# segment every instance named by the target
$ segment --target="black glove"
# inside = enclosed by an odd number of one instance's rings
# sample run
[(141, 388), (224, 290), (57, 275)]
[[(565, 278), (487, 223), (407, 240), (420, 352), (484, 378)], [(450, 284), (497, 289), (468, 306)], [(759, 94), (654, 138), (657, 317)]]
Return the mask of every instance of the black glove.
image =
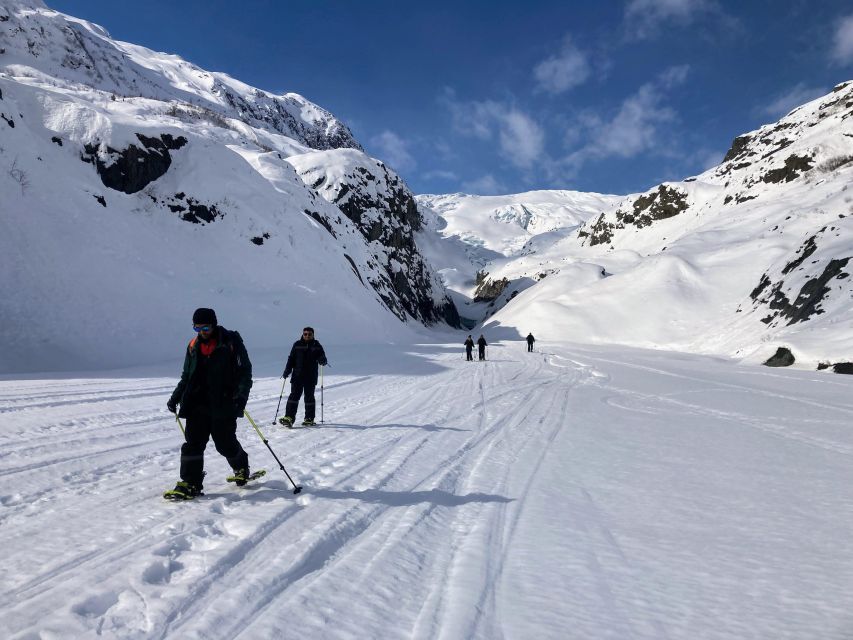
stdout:
[(176, 414), (177, 410), (177, 403), (173, 401), (170, 399), (166, 404), (168, 411), (174, 414)]
[(247, 399), (243, 398), (235, 398), (235, 418), (239, 418), (243, 417), (245, 409), (247, 403)]

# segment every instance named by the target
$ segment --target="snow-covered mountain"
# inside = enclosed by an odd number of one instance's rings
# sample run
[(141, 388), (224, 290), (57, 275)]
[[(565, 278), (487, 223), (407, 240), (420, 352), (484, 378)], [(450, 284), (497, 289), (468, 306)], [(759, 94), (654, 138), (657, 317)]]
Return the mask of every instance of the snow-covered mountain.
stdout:
[[(109, 367), (172, 356), (184, 341), (192, 309), (198, 306), (216, 307), (223, 325), (240, 330), (250, 346), (281, 344), (310, 322), (326, 340), (387, 340), (411, 332), (412, 324), (459, 321), (439, 278), (421, 256), (414, 236), (421, 223), (410, 192), (394, 172), (365, 155), (347, 127), (326, 111), (295, 94), (275, 96), (218, 73), (207, 72), (181, 59), (114, 40), (100, 27), (54, 11), (37, 0), (15, 0), (0, 7), (0, 284), (0, 371)], [(319, 174), (329, 176), (320, 193)]]
[[(454, 295), (454, 302), (469, 321), (480, 319), (507, 301), (511, 292), (503, 295), (509, 281), (488, 276), (506, 264), (523, 264), (530, 254), (536, 260), (539, 253), (560, 239), (574, 234), (582, 223), (601, 212), (614, 209), (622, 197), (592, 193), (558, 190), (543, 190), (510, 195), (482, 196), (458, 193), (443, 195), (419, 195), (417, 199), (425, 224), (419, 243), (432, 263), (438, 267), (445, 283)], [(514, 282), (514, 292), (527, 287), (536, 280), (522, 276)]]
[[(482, 247), (495, 251), (469, 271), (466, 283), (449, 277), (446, 282), (469, 299), (486, 291), (485, 328), (496, 335), (523, 336), (529, 331), (542, 338), (598, 343), (612, 343), (726, 355), (764, 361), (781, 348), (789, 350), (797, 361), (812, 368), (853, 361), (853, 281), (850, 277), (853, 246), (853, 193), (847, 190), (853, 176), (853, 82), (845, 82), (828, 95), (797, 108), (777, 122), (736, 138), (722, 164), (698, 176), (656, 186), (644, 193), (617, 198), (602, 197), (594, 214), (587, 212), (580, 229), (574, 220), (552, 231), (529, 237), (521, 233), (523, 216), (506, 216), (511, 201), (514, 213), (530, 211), (541, 198), (540, 193), (504, 197), (504, 202), (462, 195), (421, 197), (420, 204), (434, 212), (436, 230), (467, 250), (435, 264), (446, 274)], [(480, 202), (489, 210), (470, 215)], [(528, 237), (523, 249), (518, 249), (519, 240)]]

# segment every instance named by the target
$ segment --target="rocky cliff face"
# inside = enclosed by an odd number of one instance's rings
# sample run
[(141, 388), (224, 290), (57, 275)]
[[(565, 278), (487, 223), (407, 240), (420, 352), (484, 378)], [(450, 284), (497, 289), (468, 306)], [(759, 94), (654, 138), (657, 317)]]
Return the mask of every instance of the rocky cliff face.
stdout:
[(459, 316), (454, 304), (446, 294), (440, 279), (421, 254), (415, 240), (415, 232), (421, 229), (422, 221), (413, 195), (400, 178), (383, 163), (355, 150), (339, 150), (299, 155), (288, 159), (305, 182), (326, 200), (337, 207), (357, 228), (367, 242), (378, 277), (369, 277), (368, 281), (389, 308), (403, 320), (407, 315), (428, 325), (442, 321), (459, 328)]

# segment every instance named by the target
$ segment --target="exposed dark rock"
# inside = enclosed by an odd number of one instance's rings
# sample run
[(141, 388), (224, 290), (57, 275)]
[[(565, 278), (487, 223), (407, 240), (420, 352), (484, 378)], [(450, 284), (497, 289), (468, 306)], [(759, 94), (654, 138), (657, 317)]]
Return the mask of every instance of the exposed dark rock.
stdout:
[(129, 194), (136, 193), (165, 174), (170, 166), (172, 161), (170, 150), (177, 150), (187, 144), (187, 139), (182, 136), (175, 138), (169, 134), (162, 134), (158, 139), (140, 134), (136, 134), (143, 147), (130, 144), (125, 150), (116, 150), (108, 146), (103, 150), (99, 144), (89, 143), (84, 146), (84, 152), (80, 158), (85, 162), (94, 164), (103, 184), (109, 188)]
[(578, 234), (579, 239), (588, 237), (590, 246), (610, 243), (613, 236), (613, 232), (615, 228), (623, 228), (622, 224), (618, 226), (612, 223), (608, 223), (605, 218), (605, 214), (602, 213), (590, 227), (588, 231), (583, 228), (579, 229)]
[(785, 166), (781, 168), (770, 170), (761, 178), (764, 183), (779, 183), (783, 181), (788, 182), (792, 181), (804, 172), (812, 168), (813, 164), (812, 158), (808, 156), (798, 156), (794, 154), (785, 159)]
[(510, 281), (505, 278), (495, 281), (485, 278), (477, 286), (473, 300), (475, 302), (491, 302), (497, 299), (509, 285)]
[(589, 238), (589, 246), (611, 243), (615, 230), (623, 229), (630, 224), (640, 229), (652, 225), (655, 221), (673, 217), (686, 210), (689, 206), (685, 194), (677, 189), (661, 184), (657, 189), (635, 199), (632, 205), (632, 211), (626, 211), (621, 208), (615, 212), (615, 218), (614, 222), (608, 222), (606, 215), (602, 213), (588, 229), (582, 227), (578, 232), (578, 238)]
[(786, 367), (795, 363), (795, 358), (789, 349), (785, 347), (778, 347), (776, 353), (763, 363), (765, 366), (772, 367)]
[(751, 300), (756, 301), (763, 291), (771, 284), (771, 280), (768, 274), (763, 274), (759, 283), (756, 287), (750, 294)]
[(107, 207), (106, 201), (104, 197), (100, 195), (94, 195), (93, 193), (93, 197), (104, 207)]
[[(782, 270), (782, 274), (788, 274), (799, 266), (816, 251), (817, 247), (816, 241), (817, 233), (806, 240), (804, 244), (797, 250), (798, 257), (787, 264)], [(818, 232), (819, 233), (824, 231), (825, 227)]]
[(250, 239), (252, 240), (250, 241), (259, 246), (264, 244), (264, 237), (257, 236)]
[(225, 215), (220, 212), (215, 205), (208, 206), (190, 198), (187, 201), (188, 207), (188, 211), (183, 214), (180, 218), (186, 221), (198, 224), (203, 223), (212, 223), (217, 217), (221, 219)]
[(737, 137), (734, 139), (730, 148), (724, 157), (723, 162), (729, 162), (742, 155), (747, 151), (747, 148), (752, 139), (751, 135), (743, 135)]
[(303, 211), (305, 214), (314, 219), (322, 226), (335, 238), (337, 238), (337, 235), (334, 230), (331, 224), (323, 215), (316, 211), (306, 210)]
[(3, 96), (2, 89), (0, 89), (0, 100), (3, 100)]
[[(787, 319), (789, 325), (805, 321), (816, 315), (823, 313), (821, 306), (825, 296), (831, 291), (826, 285), (833, 278), (846, 278), (850, 275), (842, 270), (851, 258), (832, 259), (820, 275), (807, 281), (801, 288), (793, 304), (781, 290), (783, 282), (781, 280), (775, 284), (771, 290), (768, 306), (778, 312), (775, 316)], [(762, 320), (768, 323), (772, 321), (773, 317)]]
[(841, 362), (833, 365), (833, 370), (835, 373), (853, 375), (853, 362)]
[[(373, 255), (380, 263), (369, 265), (381, 271), (378, 277), (375, 272), (366, 274), (366, 280), (392, 312), (402, 319), (408, 315), (429, 325), (442, 320), (455, 327), (459, 327), (459, 315), (451, 299), (445, 295), (443, 301), (436, 303), (434, 276), (417, 247), (414, 235), (423, 225), (414, 197), (403, 182), (381, 162), (366, 166), (358, 164), (341, 180), (330, 182), (324, 173), (315, 174), (322, 169), (312, 168), (303, 172), (308, 185), (317, 185), (324, 198), (336, 205), (355, 226), (372, 248)], [(332, 233), (333, 226), (319, 214), (306, 210), (305, 214), (313, 217)]]
[(675, 189), (660, 184), (657, 191), (638, 197), (633, 204), (634, 220), (629, 220), (626, 214), (625, 223), (632, 223), (639, 228), (651, 225), (653, 221), (669, 218), (679, 214), (688, 208), (685, 194)]
[(52, 136), (51, 141), (61, 147), (63, 144), (62, 138), (57, 136)]
[(353, 259), (348, 255), (344, 253), (344, 257), (348, 260), (353, 271), (363, 285), (364, 285), (364, 281)]
[(13, 119), (10, 117), (8, 119), (4, 113), (0, 113), (0, 119), (4, 120), (10, 128), (14, 128), (15, 127), (15, 123)]
[(759, 196), (755, 195), (738, 195), (736, 198), (736, 203), (740, 204), (741, 203), (751, 200), (755, 199)]

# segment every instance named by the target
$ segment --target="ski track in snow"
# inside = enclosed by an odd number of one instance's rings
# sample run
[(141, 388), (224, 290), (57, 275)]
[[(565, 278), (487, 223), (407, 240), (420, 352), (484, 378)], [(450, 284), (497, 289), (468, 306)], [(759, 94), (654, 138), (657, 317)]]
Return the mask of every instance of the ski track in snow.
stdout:
[(853, 627), (846, 587), (853, 583), (852, 501), (840, 487), (853, 481), (850, 384), (844, 378), (768, 371), (679, 355), (633, 352), (623, 361), (606, 350), (556, 345), (530, 354), (512, 344), (490, 346), (488, 361), (469, 363), (446, 351), (427, 358), (439, 373), (395, 375), (326, 376), (324, 426), (287, 430), (268, 424), (278, 402), (280, 381), (258, 379), (248, 408), (290, 473), (305, 489), (298, 497), (245, 420), (237, 428), (253, 468), (267, 467), (268, 476), (242, 490), (224, 482), (228, 465), (208, 446), (206, 495), (192, 503), (172, 504), (159, 497), (177, 478), (180, 432), (163, 405), (175, 382), (167, 379), (0, 381), (0, 534), (6, 553), (0, 622), (5, 637), (226, 638), (748, 638), (843, 638)]

